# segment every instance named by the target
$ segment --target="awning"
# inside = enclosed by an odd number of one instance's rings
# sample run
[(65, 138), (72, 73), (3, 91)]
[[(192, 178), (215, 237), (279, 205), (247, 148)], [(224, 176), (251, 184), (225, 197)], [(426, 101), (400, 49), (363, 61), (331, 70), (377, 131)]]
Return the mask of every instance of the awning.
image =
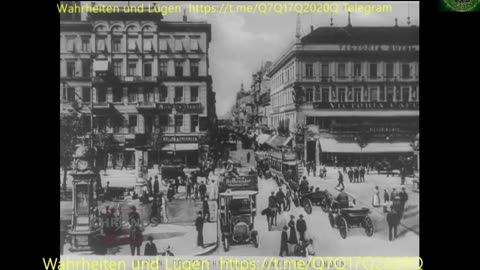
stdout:
[(263, 144), (269, 140), (270, 139), (270, 135), (268, 134), (260, 134), (257, 138), (256, 140), (258, 142), (256, 143)]
[(328, 153), (388, 153), (413, 152), (412, 148), (408, 142), (395, 142), (391, 143), (387, 142), (376, 142), (368, 143), (362, 150), (357, 142), (340, 142), (333, 138), (320, 138), (320, 146), (321, 152)]
[(198, 144), (194, 143), (184, 143), (180, 144), (176, 144), (175, 150), (174, 148), (174, 144), (169, 144), (165, 145), (162, 147), (162, 151), (189, 151), (198, 150)]
[(287, 137), (284, 137), (279, 135), (275, 135), (270, 138), (270, 139), (266, 141), (266, 145), (267, 144), (275, 148), (277, 148), (281, 146), (286, 146), (292, 139), (292, 137), (291, 136)]
[(93, 64), (93, 71), (108, 71), (108, 68), (109, 62), (105, 60), (95, 60)]

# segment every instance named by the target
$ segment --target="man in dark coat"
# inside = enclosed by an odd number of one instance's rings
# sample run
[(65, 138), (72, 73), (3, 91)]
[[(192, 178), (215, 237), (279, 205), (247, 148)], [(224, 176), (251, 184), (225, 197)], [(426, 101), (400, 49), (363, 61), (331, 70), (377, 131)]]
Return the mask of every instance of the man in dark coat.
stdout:
[(313, 173), (313, 176), (316, 176), (316, 163), (317, 162), (313, 161), (311, 163), (311, 169)]
[(309, 162), (306, 163), (307, 175), (310, 176), (311, 167), (311, 163)]
[(300, 235), (299, 240), (304, 241), (305, 241), (305, 232), (307, 229), (306, 223), (304, 219), (302, 213), (301, 215), (300, 213), (299, 218), (296, 223), (296, 227)]
[(197, 246), (202, 247), (203, 247), (203, 226), (204, 222), (202, 217), (202, 213), (200, 210), (197, 214), (197, 220), (196, 218), (195, 224), (197, 232)]
[(405, 209), (405, 205), (408, 200), (408, 195), (404, 187), (403, 187), (401, 192), (399, 194), (401, 207), (400, 210), (401, 208), (400, 216), (403, 216), (403, 213)]
[(290, 199), (292, 195), (290, 189), (287, 189), (286, 195), (285, 198), (287, 211), (291, 210), (290, 209), (291, 200)]
[(400, 172), (401, 180), (401, 185), (405, 185), (406, 176), (406, 172), (405, 167), (402, 167)]
[[(397, 212), (393, 206), (392, 206), (390, 211), (387, 215), (387, 217), (386, 217), (389, 228), (389, 240), (392, 241), (397, 237), (397, 228), (399, 224), (400, 220), (399, 216)], [(393, 235), (392, 237), (392, 233), (393, 231)]]
[(283, 206), (283, 210), (284, 212), (286, 208), (285, 201), (285, 195), (282, 190), (282, 188), (279, 188), (279, 190), (276, 195), (276, 200), (278, 204), (279, 212), (283, 211), (282, 210), (282, 206)]
[(353, 168), (349, 168), (348, 172), (347, 172), (350, 183), (354, 182), (353, 181), (354, 173), (352, 169)]
[(145, 247), (144, 255), (147, 256), (156, 256), (158, 252), (157, 253), (157, 248), (156, 246), (153, 242), (153, 238), (154, 237), (150, 236), (148, 237), (148, 241)]
[(338, 185), (336, 187), (337, 189), (340, 185), (342, 190), (343, 189), (345, 188), (343, 182), (343, 176), (341, 172), (342, 171), (338, 171), (339, 175), (338, 180)]
[(186, 194), (186, 200), (190, 198), (191, 199), (192, 182), (191, 177), (190, 177), (186, 180), (185, 184)]
[(136, 212), (136, 208), (137, 207), (133, 206), (131, 208), (132, 211), (129, 213), (128, 218), (128, 219), (130, 226), (138, 226), (140, 223), (140, 216), (138, 212)]
[(288, 250), (288, 244), (287, 246), (288, 240), (288, 236), (287, 232), (288, 228), (287, 226), (284, 226), (281, 235), (280, 253), (279, 256), (282, 257), (283, 257), (283, 253), (285, 252), (287, 256), (289, 255)]
[(207, 200), (206, 197), (203, 201), (203, 219), (207, 221), (207, 222), (211, 222), (209, 221), (210, 217), (209, 205)]
[(154, 195), (153, 192), (152, 177), (150, 177), (147, 182), (147, 191), (149, 196), (153, 196)]
[(359, 174), (360, 174), (358, 169), (357, 166), (354, 170), (354, 181), (352, 182), (356, 183), (359, 183)]
[(300, 192), (308, 192), (309, 183), (306, 177), (307, 176), (303, 176), (303, 178), (300, 184)]
[(277, 201), (275, 195), (275, 194), (272, 190), (271, 195), (270, 197), (269, 195), (268, 202), (268, 207), (271, 208), (276, 208), (277, 206)]
[(155, 176), (155, 178), (153, 186), (153, 191), (155, 195), (159, 193), (159, 185), (158, 176)]
[(360, 182), (365, 182), (365, 168), (362, 166), (360, 169), (359, 173), (360, 175)]
[(391, 193), (390, 196), (390, 200), (392, 200), (393, 201), (397, 195), (397, 192), (395, 188), (393, 188)]
[(202, 180), (201, 183), (198, 189), (200, 193), (201, 199), (202, 202), (205, 198), (205, 195), (207, 190), (206, 186), (203, 182)]

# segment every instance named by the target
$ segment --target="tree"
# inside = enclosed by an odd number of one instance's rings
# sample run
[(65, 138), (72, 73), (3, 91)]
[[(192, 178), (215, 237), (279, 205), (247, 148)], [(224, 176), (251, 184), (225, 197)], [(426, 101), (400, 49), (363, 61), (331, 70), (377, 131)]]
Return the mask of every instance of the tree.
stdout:
[(72, 113), (68, 114), (60, 114), (60, 157), (61, 165), (64, 171), (62, 187), (66, 192), (67, 171), (70, 167), (72, 161), (73, 155), (76, 149), (76, 145), (80, 142), (80, 138), (86, 134), (82, 119), (77, 112), (73, 111)]

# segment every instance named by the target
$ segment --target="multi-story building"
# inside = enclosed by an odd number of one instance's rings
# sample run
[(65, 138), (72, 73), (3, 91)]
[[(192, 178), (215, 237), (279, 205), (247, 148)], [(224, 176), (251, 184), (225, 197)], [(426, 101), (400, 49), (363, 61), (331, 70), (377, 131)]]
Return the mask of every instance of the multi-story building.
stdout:
[(272, 64), (272, 61), (267, 61), (256, 73), (252, 74), (252, 79), (251, 94), (253, 98), (254, 104), (254, 109), (253, 107), (254, 115), (254, 123), (260, 127), (268, 127), (268, 116), (267, 118), (268, 111), (268, 107), (270, 104), (270, 78), (266, 75), (268, 71)]
[[(215, 94), (212, 90), (212, 82), (209, 73), (209, 46), (211, 39), (211, 25), (205, 22), (189, 22), (185, 15), (182, 22), (164, 21), (161, 13), (90, 13), (84, 21), (73, 21), (69, 18), (61, 19), (61, 47), (60, 60), (61, 94), (64, 99), (72, 101), (75, 92), (78, 99), (93, 105), (94, 123), (95, 132), (111, 134), (122, 150), (112, 153), (111, 163), (115, 167), (133, 167), (135, 163), (135, 149), (144, 149), (143, 161), (151, 166), (159, 162), (158, 152), (162, 158), (173, 155), (189, 164), (197, 164), (200, 144), (205, 137), (208, 129), (216, 123), (215, 102)], [(148, 142), (160, 130), (163, 146), (160, 151), (154, 150)], [(92, 112), (85, 107), (85, 114)]]
[[(305, 159), (323, 163), (346, 162), (351, 164), (387, 160), (394, 161), (404, 157), (410, 158), (413, 154), (412, 140), (418, 132), (419, 108), (419, 28), (415, 26), (398, 26), (396, 22), (394, 26), (378, 27), (367, 27), (351, 26), (350, 19), (347, 27), (318, 27), (302, 38), (297, 32), (297, 40), (274, 63), (268, 75), (271, 79), (271, 98), (270, 121), (274, 127), (286, 127), (297, 134), (296, 142), (305, 145)], [(303, 132), (298, 133), (298, 125)]]

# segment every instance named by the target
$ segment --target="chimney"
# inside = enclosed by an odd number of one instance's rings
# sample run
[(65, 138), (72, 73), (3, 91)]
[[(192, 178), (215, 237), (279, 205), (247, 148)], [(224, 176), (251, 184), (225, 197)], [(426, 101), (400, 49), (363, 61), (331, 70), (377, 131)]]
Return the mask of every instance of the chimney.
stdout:
[(183, 22), (187, 22), (186, 9), (184, 9)]

